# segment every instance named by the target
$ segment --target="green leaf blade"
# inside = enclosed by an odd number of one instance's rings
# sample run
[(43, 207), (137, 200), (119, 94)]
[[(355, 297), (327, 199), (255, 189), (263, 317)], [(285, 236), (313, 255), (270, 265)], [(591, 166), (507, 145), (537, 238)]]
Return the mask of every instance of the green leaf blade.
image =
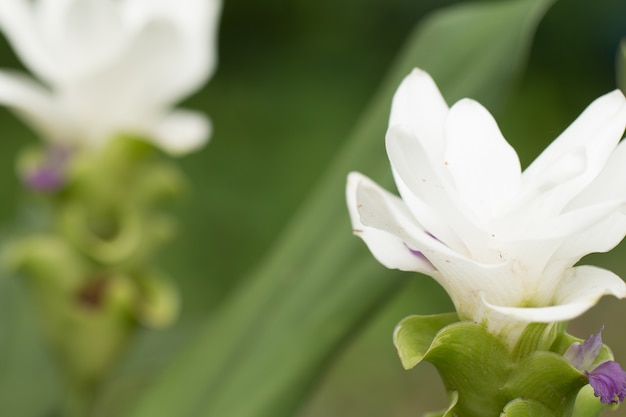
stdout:
[(190, 416), (279, 417), (292, 415), (331, 356), (372, 313), (402, 287), (401, 272), (384, 271), (351, 233), (344, 199), (345, 177), (350, 170), (362, 170), (383, 184), (390, 185), (392, 180), (383, 144), (391, 98), (400, 81), (415, 65), (427, 69), (438, 83), (449, 100), (471, 95), (493, 109), (499, 105), (524, 60), (536, 25), (551, 0), (516, 0), (455, 8), (439, 14), (426, 22), (412, 37), (342, 151), (267, 258), (216, 316), (209, 319), (191, 346), (178, 354), (171, 365), (125, 416), (132, 417)]

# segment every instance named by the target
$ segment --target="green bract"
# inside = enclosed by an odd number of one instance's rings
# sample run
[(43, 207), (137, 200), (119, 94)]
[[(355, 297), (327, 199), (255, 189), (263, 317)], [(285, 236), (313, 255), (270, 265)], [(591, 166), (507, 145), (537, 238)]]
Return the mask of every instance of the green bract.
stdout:
[[(438, 369), (447, 390), (453, 394), (449, 410), (437, 415), (466, 417), (506, 416), (510, 417), (533, 416), (560, 417), (576, 415), (595, 416), (606, 408), (588, 389), (581, 391), (588, 381), (586, 376), (568, 363), (562, 356), (565, 348), (575, 341), (580, 341), (554, 327), (534, 324), (529, 327), (512, 350), (480, 324), (467, 321), (456, 321), (454, 313), (430, 316), (411, 316), (401, 321), (394, 334), (394, 341), (404, 367), (410, 369), (423, 360), (430, 362)], [(605, 347), (600, 356), (610, 358), (610, 352)], [(575, 403), (578, 414), (573, 415)]]

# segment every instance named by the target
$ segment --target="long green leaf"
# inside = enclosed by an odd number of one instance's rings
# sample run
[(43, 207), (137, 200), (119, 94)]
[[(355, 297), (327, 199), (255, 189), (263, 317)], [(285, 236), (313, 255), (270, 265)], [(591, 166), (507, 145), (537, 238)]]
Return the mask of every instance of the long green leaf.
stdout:
[(178, 354), (169, 368), (160, 376), (127, 416), (134, 417), (186, 416), (235, 417), (278, 417), (291, 416), (331, 355), (375, 309), (400, 289), (405, 281), (397, 273), (385, 270), (375, 262), (357, 238), (352, 237), (344, 200), (345, 177), (349, 170), (361, 170), (384, 184), (391, 185), (391, 178), (384, 151), (383, 139), (392, 95), (401, 80), (416, 65), (431, 72), (449, 101), (465, 96), (477, 98), (494, 111), (500, 105), (514, 77), (521, 68), (536, 26), (552, 0), (517, 0), (459, 6), (436, 14), (422, 24), (412, 36), (345, 147), (267, 258), (217, 314), (209, 319), (192, 345)]
[(38, 328), (37, 318), (28, 299), (24, 282), (20, 282), (13, 276), (7, 276), (3, 270), (0, 274), (0, 402), (3, 415), (27, 417), (38, 417), (50, 415), (64, 394), (61, 385), (62, 379), (54, 362), (54, 358), (47, 350)]

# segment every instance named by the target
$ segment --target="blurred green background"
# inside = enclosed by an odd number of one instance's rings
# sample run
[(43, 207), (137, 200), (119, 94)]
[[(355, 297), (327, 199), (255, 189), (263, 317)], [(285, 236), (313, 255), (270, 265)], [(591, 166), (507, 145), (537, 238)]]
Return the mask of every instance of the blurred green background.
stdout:
[[(342, 145), (408, 33), (421, 18), (435, 9), (462, 2), (450, 0), (411, 0), (278, 1), (227, 0), (224, 5), (219, 40), (219, 64), (216, 74), (205, 87), (182, 105), (205, 111), (214, 123), (214, 135), (206, 148), (176, 162), (189, 179), (191, 191), (175, 209), (180, 218), (180, 232), (175, 242), (163, 252), (162, 267), (176, 278), (184, 300), (182, 319), (170, 334), (145, 336), (165, 339), (212, 312), (227, 295), (245, 282), (241, 280), (262, 258)], [(526, 70), (507, 101), (503, 111), (495, 115), (505, 136), (518, 151), (525, 166), (596, 97), (615, 88), (615, 61), (618, 43), (626, 34), (626, 3), (622, 0), (561, 0), (552, 7), (538, 29)], [(451, 309), (445, 295), (429, 278), (417, 277), (370, 322), (365, 328), (332, 362), (299, 417), (353, 416), (413, 416), (445, 405), (445, 396), (434, 370), (423, 364), (411, 372), (403, 371), (390, 340), (396, 322), (408, 314), (445, 312)], [(3, 198), (0, 208), (0, 224), (8, 228), (16, 218), (25, 198), (16, 178), (14, 158), (25, 145), (37, 141), (35, 135), (3, 108), (0, 112), (0, 186)], [(617, 360), (626, 363), (625, 302), (608, 299), (571, 326), (572, 333), (584, 337), (605, 324), (604, 340), (614, 349)], [(588, 262), (609, 268), (626, 278), (626, 246), (605, 255), (590, 256)], [(3, 38), (0, 42), (0, 66), (21, 68)], [(53, 387), (53, 376), (33, 384), (34, 391)], [(428, 305), (415, 303), (416, 294), (433, 294)], [(25, 386), (39, 375), (21, 374)], [(626, 415), (626, 409), (612, 415)], [(365, 246), (355, 237), (355, 245)]]

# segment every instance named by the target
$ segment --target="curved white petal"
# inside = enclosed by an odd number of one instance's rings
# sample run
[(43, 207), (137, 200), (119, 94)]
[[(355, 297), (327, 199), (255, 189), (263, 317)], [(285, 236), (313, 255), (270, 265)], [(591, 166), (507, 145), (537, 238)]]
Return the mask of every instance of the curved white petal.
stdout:
[(111, 112), (135, 114), (169, 105), (171, 92), (177, 82), (176, 78), (180, 75), (178, 68), (183, 56), (184, 41), (176, 27), (166, 20), (153, 20), (138, 33), (127, 47), (125, 52), (111, 67), (103, 67), (73, 86), (77, 95), (82, 94), (88, 99), (95, 97), (106, 106), (105, 118)]
[(522, 234), (529, 229), (542, 224), (545, 220), (557, 217), (568, 203), (585, 185), (580, 182), (588, 168), (588, 159), (585, 148), (576, 148), (571, 153), (563, 155), (554, 162), (552, 166), (545, 169), (540, 178), (533, 182), (522, 181), (523, 185), (521, 191), (511, 204), (506, 213), (504, 220), (508, 225), (509, 233), (514, 236)]
[(562, 282), (554, 296), (552, 305), (536, 307), (522, 307), (499, 305), (492, 303), (487, 294), (483, 296), (483, 301), (487, 309), (514, 320), (529, 322), (540, 322), (545, 323), (566, 321), (579, 316), (595, 305), (603, 295), (612, 295), (618, 298), (626, 298), (626, 285), (623, 280), (610, 271), (591, 266), (578, 266), (564, 273)]
[(59, 109), (56, 100), (49, 91), (28, 77), (17, 73), (6, 71), (0, 71), (0, 104), (10, 107), (14, 111), (26, 120), (29, 124), (52, 140), (58, 141), (62, 141), (66, 138), (69, 126), (67, 124), (66, 116)]
[(529, 217), (531, 222), (557, 214), (597, 177), (603, 169), (621, 137), (626, 123), (626, 100), (621, 92), (617, 90), (595, 100), (522, 174), (523, 190), (519, 200), (519, 209), (526, 212), (524, 217)]
[(621, 138), (626, 120), (626, 99), (619, 89), (595, 99), (568, 128), (544, 150), (541, 154), (524, 172), (525, 180), (533, 181), (542, 175), (543, 171), (548, 168), (563, 155), (567, 155), (574, 149), (581, 147), (592, 148), (594, 152), (598, 154), (598, 161), (595, 165), (596, 172), (600, 170), (613, 149)]
[[(451, 197), (452, 190), (445, 179), (440, 178), (439, 174), (432, 168), (432, 163), (422, 145), (406, 125), (395, 125), (388, 130), (386, 137), (387, 152), (391, 163), (397, 187), (408, 208), (424, 227), (429, 232), (445, 243), (460, 250), (465, 245), (454, 230), (449, 219), (462, 214), (453, 212), (459, 206)], [(441, 208), (449, 208), (450, 212)]]
[(177, 50), (181, 55), (175, 60), (177, 75), (168, 81), (169, 89), (165, 96), (167, 101), (175, 102), (186, 96), (200, 87), (214, 71), (217, 60), (217, 22), (221, 8), (221, 0), (131, 0), (124, 3), (124, 11), (128, 18), (141, 26), (148, 20), (166, 20), (175, 27), (182, 40)]
[(478, 103), (469, 99), (463, 99), (452, 106), (445, 123), (445, 139), (444, 160), (445, 168), (450, 172), (460, 196), (476, 214), (486, 223), (490, 217), (498, 216), (500, 208), (519, 192), (521, 177), (521, 168), (517, 154), (501, 134), (496, 122), (488, 111)]
[(481, 247), (483, 242), (483, 234), (473, 217), (473, 213), (469, 212), (458, 197), (448, 173), (441, 169), (443, 161), (437, 166), (432, 162), (422, 144), (410, 129), (404, 125), (394, 125), (388, 131), (386, 137), (387, 152), (392, 166), (398, 188), (409, 209), (427, 231), (449, 246), (458, 251), (464, 252)]
[[(348, 201), (355, 231), (366, 243), (379, 262), (388, 267), (421, 272), (431, 275), (449, 294), (462, 318), (471, 318), (480, 302), (478, 298), (481, 289), (487, 288), (500, 300), (512, 303), (519, 301), (524, 295), (524, 275), (511, 278), (511, 274), (524, 274), (523, 266), (505, 261), (492, 264), (482, 264), (458, 254), (431, 236), (416, 222), (401, 200), (387, 192), (360, 174), (351, 174), (348, 185)], [(415, 257), (416, 252), (422, 253)]]
[(514, 260), (503, 260), (499, 263), (484, 264), (463, 256), (455, 252), (443, 250), (439, 248), (421, 249), (427, 259), (432, 263), (439, 273), (432, 276), (446, 291), (452, 300), (460, 317), (464, 319), (477, 319), (481, 292), (486, 291), (498, 301), (508, 303), (517, 303), (522, 301), (525, 297), (528, 287), (525, 281), (527, 271), (524, 265)]
[(568, 259), (570, 263), (575, 263), (584, 256), (591, 253), (600, 253), (607, 252), (619, 244), (623, 239), (626, 234), (626, 215), (619, 213), (609, 213), (599, 222), (595, 225), (584, 230), (563, 240), (562, 244), (553, 255), (554, 259)]
[[(59, 103), (72, 116), (77, 132), (86, 142), (101, 143), (122, 132), (135, 133), (147, 133), (164, 131), (160, 138), (154, 138), (155, 142), (162, 143), (168, 142), (165, 138), (168, 129), (158, 125), (162, 123), (154, 116), (162, 114), (169, 105), (165, 97), (168, 93), (167, 80), (177, 77), (176, 63), (169, 60), (179, 58), (176, 51), (182, 40), (171, 24), (163, 21), (153, 22), (144, 28), (127, 48), (123, 59), (116, 61), (112, 66), (100, 68), (98, 72), (66, 86), (59, 91)], [(187, 141), (196, 142), (200, 139), (191, 138)]]
[[(371, 211), (386, 210), (391, 207), (398, 211), (406, 211), (402, 202), (396, 197), (383, 190), (368, 178), (358, 173), (349, 173), (346, 192), (347, 203), (352, 223), (354, 233), (362, 238), (376, 259), (382, 264), (388, 268), (419, 272), (430, 274), (434, 272), (434, 268), (424, 257), (419, 255), (414, 248), (409, 247), (402, 237), (392, 231), (392, 224), (397, 222), (394, 218), (389, 219), (389, 230), (379, 229), (363, 223), (361, 210), (366, 204)], [(385, 212), (385, 216), (394, 214)], [(413, 224), (412, 228), (419, 227)]]
[(397, 125), (406, 125), (421, 143), (432, 162), (441, 161), (443, 157), (443, 131), (445, 119), (448, 112), (448, 107), (437, 86), (428, 73), (419, 69), (414, 69), (402, 82), (394, 95), (392, 103), (389, 124), (390, 129)]
[(0, 3), (0, 28), (5, 35), (12, 46), (15, 52), (19, 57), (28, 67), (32, 71), (40, 78), (46, 81), (54, 80), (59, 74), (55, 63), (47, 49), (40, 31), (32, 2), (25, 0), (2, 0)]
[(567, 238), (584, 232), (585, 230), (593, 227), (604, 220), (611, 214), (623, 211), (626, 207), (626, 200), (613, 200), (611, 201), (604, 201), (598, 204), (582, 208), (564, 213), (554, 218), (548, 218), (537, 222), (524, 233), (519, 235), (518, 238), (524, 238), (541, 240), (542, 239)]
[(612, 153), (604, 168), (594, 180), (577, 196), (565, 207), (565, 210), (571, 210), (600, 203), (609, 200), (626, 200), (626, 188), (624, 185), (624, 178), (626, 178), (626, 141), (621, 141)]
[(186, 110), (178, 110), (170, 113), (153, 125), (147, 133), (153, 142), (162, 149), (174, 155), (181, 155), (193, 151), (202, 147), (209, 139), (211, 130), (211, 126), (207, 117), (200, 113)]
[(39, 0), (37, 7), (38, 28), (51, 61), (50, 65), (54, 66), (54, 71), (47, 77), (53, 77), (50, 81), (58, 85), (72, 84), (93, 71), (108, 65), (117, 58), (127, 40), (127, 36), (118, 5), (110, 0)]

